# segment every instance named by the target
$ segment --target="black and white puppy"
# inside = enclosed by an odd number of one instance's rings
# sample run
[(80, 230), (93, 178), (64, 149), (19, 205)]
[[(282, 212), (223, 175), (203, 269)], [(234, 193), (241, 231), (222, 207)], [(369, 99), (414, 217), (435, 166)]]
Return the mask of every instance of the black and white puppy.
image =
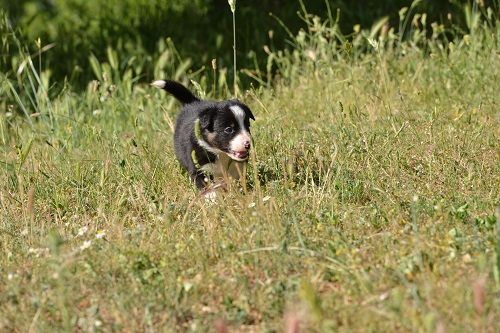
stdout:
[(157, 80), (151, 84), (168, 92), (176, 98), (183, 106), (181, 111), (177, 118), (175, 127), (174, 138), (175, 153), (180, 163), (188, 172), (198, 189), (203, 189), (208, 185), (209, 179), (207, 173), (215, 179), (228, 177), (239, 179), (244, 170), (244, 166), (248, 158), (251, 146), (250, 119), (255, 120), (254, 116), (248, 106), (236, 100), (213, 101), (201, 100), (183, 85), (175, 81), (167, 80)]

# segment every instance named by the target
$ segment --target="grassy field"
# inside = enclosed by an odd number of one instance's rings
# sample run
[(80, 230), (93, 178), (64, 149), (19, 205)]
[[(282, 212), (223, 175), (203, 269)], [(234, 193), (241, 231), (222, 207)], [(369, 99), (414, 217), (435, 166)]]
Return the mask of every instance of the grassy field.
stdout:
[[(107, 74), (81, 94), (67, 90), (49, 99), (43, 84), (37, 85), (36, 64), (30, 69), (34, 84), (16, 92), (20, 99), (0, 114), (1, 169), (0, 174), (0, 311), (0, 332), (17, 332), (179, 332), (294, 332), (295, 325), (308, 332), (497, 332), (500, 319), (500, 189), (499, 136), (500, 29), (483, 24), (472, 33), (451, 43), (416, 35), (404, 42), (386, 32), (368, 43), (366, 52), (352, 39), (353, 50), (322, 37), (326, 30), (314, 29), (295, 37), (295, 50), (289, 53), (267, 52), (279, 70), (279, 79), (242, 93), (242, 98), (252, 109), (257, 119), (252, 126), (255, 144), (248, 171), (247, 186), (224, 194), (213, 204), (201, 200), (173, 156), (172, 122), (179, 107), (171, 98), (143, 83), (111, 82)], [(213, 89), (209, 79), (202, 86), (210, 97), (225, 98), (226, 93)], [(15, 91), (4, 80), (1, 93)]]

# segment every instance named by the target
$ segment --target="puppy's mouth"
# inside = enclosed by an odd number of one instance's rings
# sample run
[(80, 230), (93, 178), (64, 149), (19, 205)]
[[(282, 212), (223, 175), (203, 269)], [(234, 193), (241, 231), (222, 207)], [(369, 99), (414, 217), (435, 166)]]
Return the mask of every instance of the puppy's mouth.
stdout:
[(237, 151), (229, 150), (227, 153), (228, 156), (234, 160), (239, 161), (243, 161), (247, 160), (249, 156), (249, 152), (247, 151)]

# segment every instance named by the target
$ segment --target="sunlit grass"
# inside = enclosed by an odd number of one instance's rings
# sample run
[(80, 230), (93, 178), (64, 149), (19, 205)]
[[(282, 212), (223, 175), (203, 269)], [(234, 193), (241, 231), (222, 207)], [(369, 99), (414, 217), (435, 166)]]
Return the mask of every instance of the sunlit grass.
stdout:
[(414, 40), (385, 47), (379, 37), (376, 50), (365, 40), (350, 53), (338, 54), (339, 50), (321, 39), (329, 27), (311, 19), (317, 26), (304, 36), (296, 36), (296, 52), (290, 55), (269, 49), (269, 58), (279, 66), (281, 79), (242, 95), (258, 119), (252, 126), (256, 152), (249, 164), (248, 189), (226, 193), (214, 205), (201, 200), (174, 158), (171, 125), (178, 108), (170, 98), (145, 85), (113, 74), (113, 64), (94, 64), (102, 78), (81, 95), (66, 91), (51, 100), (35, 88), (18, 92), (23, 102), (41, 93), (32, 106), (39, 115), (27, 118), (12, 105), (12, 112), (1, 113), (0, 238), (0, 331), (211, 331), (217, 323), (234, 331), (283, 331), (286, 318), (311, 331), (494, 331), (499, 320), (500, 290), (498, 119), (498, 30), (483, 29), (445, 46), (440, 40)]

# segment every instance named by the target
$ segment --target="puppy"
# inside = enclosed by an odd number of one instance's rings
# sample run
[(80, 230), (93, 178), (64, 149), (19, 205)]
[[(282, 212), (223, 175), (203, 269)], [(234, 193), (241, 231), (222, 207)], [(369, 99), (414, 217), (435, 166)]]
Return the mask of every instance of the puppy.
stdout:
[(182, 105), (181, 111), (177, 118), (175, 127), (174, 138), (175, 153), (181, 165), (186, 169), (197, 188), (201, 190), (206, 188), (210, 180), (225, 179), (229, 178), (239, 179), (244, 171), (244, 167), (248, 158), (251, 146), (250, 119), (256, 120), (249, 107), (235, 99), (233, 100), (215, 101), (201, 100), (183, 85), (175, 81), (167, 80), (157, 80), (152, 83), (152, 86), (165, 90), (175, 97)]

